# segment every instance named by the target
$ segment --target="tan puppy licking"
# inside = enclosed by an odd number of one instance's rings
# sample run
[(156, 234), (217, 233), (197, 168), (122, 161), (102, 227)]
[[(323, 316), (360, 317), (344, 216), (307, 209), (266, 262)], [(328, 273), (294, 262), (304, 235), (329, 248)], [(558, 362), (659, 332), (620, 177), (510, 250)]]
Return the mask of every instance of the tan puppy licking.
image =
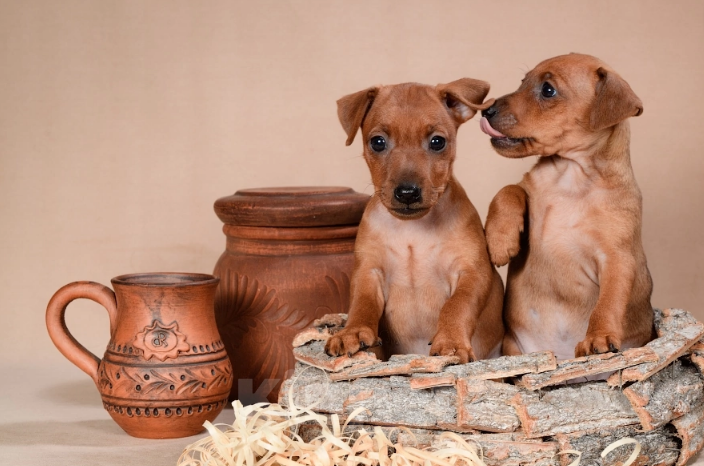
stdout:
[(481, 105), (490, 88), (487, 83), (471, 79), (462, 79), (451, 83), (434, 87), (412, 83), (374, 87), (344, 97), (338, 101), (338, 116), (347, 135), (347, 145), (351, 144), (360, 126), (364, 140), (364, 158), (368, 165), (375, 190), (361, 221), (355, 247), (355, 265), (351, 278), (351, 302), (347, 327), (327, 341), (326, 352), (334, 356), (353, 353), (379, 344), (381, 335), (384, 355), (399, 354), (457, 355), (463, 362), (499, 355), (503, 336), (502, 309), (503, 285), (489, 258), (481, 221), (474, 207), (452, 173), (458, 127), (490, 103)]
[(492, 137), (491, 144), (499, 154), (513, 159), (538, 154), (539, 160), (519, 184), (504, 187), (491, 203), (486, 223), (486, 235), (492, 262), (499, 266), (509, 263), (503, 318), (507, 328), (503, 348), (504, 353), (510, 355), (542, 350), (554, 350), (559, 360), (641, 346), (652, 338), (653, 314), (650, 300), (652, 284), (641, 239), (642, 198), (631, 167), (629, 146), (630, 132), (628, 118), (642, 114), (642, 103), (629, 86), (616, 72), (595, 57), (579, 54), (570, 54), (546, 60), (528, 73), (517, 91), (502, 97), (482, 113), (481, 129)]

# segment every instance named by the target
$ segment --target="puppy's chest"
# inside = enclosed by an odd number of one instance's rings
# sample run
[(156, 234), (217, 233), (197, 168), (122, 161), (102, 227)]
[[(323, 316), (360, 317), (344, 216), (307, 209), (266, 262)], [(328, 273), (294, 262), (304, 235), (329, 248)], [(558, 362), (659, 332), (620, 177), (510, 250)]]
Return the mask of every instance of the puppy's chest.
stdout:
[(577, 169), (575, 164), (571, 164), (561, 172), (553, 169), (551, 164), (539, 164), (530, 173), (527, 184), (529, 199), (529, 207), (531, 251), (535, 245), (538, 250), (543, 245), (553, 253), (562, 250), (571, 254), (578, 252), (593, 253), (598, 249), (599, 223), (603, 220), (601, 207), (607, 202), (608, 193), (596, 187)]
[(390, 342), (389, 348), (392, 352), (428, 354), (427, 342), (431, 340), (437, 329), (437, 322), (442, 308), (453, 292), (460, 274), (455, 269), (456, 262), (447, 241), (414, 228), (402, 228), (380, 238), (380, 262), (382, 266), (384, 279), (382, 285), (385, 301), (383, 319), (383, 325)]
[[(531, 197), (529, 207), (529, 215), (530, 255), (538, 262), (542, 264), (558, 263), (563, 265), (560, 269), (564, 278), (574, 279), (566, 275), (580, 274), (593, 282), (598, 283), (598, 259), (603, 254), (602, 247), (599, 241), (604, 220), (598, 208), (598, 196), (575, 197), (553, 192)], [(563, 264), (571, 264), (566, 268)]]
[(451, 291), (453, 279), (457, 272), (453, 270), (454, 256), (452, 250), (444, 239), (415, 228), (402, 228), (389, 235), (385, 235), (382, 239), (382, 261), (385, 278), (385, 287), (388, 295), (392, 294), (395, 289), (404, 289), (405, 293), (426, 295), (431, 294), (437, 294), (449, 297)]
[(529, 206), (530, 230), (531, 239), (549, 247), (567, 247), (571, 249), (591, 248), (594, 244), (594, 239), (592, 233), (593, 227), (589, 213), (591, 209), (589, 203), (582, 200), (569, 199), (558, 196), (543, 196), (539, 198), (531, 198)]

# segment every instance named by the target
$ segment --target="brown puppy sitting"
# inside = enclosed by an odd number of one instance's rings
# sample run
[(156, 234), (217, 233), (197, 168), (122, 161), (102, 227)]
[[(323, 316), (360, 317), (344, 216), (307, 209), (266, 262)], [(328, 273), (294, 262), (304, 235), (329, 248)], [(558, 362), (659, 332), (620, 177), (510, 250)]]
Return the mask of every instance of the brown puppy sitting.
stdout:
[(353, 353), (380, 343), (379, 336), (383, 337), (385, 357), (395, 354), (457, 355), (462, 362), (499, 355), (503, 334), (501, 312), (504, 286), (489, 259), (481, 220), (462, 187), (452, 175), (457, 128), (479, 110), (489, 106), (481, 104), (489, 89), (488, 83), (470, 79), (463, 79), (435, 87), (411, 83), (369, 88), (338, 100), (338, 116), (347, 135), (347, 145), (351, 144), (360, 126), (364, 140), (363, 155), (369, 167), (375, 191), (363, 215), (355, 245), (355, 265), (351, 278), (351, 304), (346, 328), (328, 340), (325, 352), (334, 356)]
[(652, 285), (641, 240), (642, 199), (631, 167), (629, 150), (630, 130), (627, 118), (640, 115), (643, 109), (641, 101), (622, 78), (597, 58), (579, 54), (569, 54), (544, 61), (528, 73), (517, 91), (502, 97), (484, 112), (480, 125), (499, 154), (513, 159), (538, 154), (539, 160), (519, 184), (504, 187), (491, 202), (486, 224), (486, 234), (492, 262), (500, 266), (509, 262), (504, 314), (507, 330), (503, 346), (504, 353), (510, 355), (552, 349), (560, 360), (644, 345), (652, 338), (653, 313), (650, 301)]

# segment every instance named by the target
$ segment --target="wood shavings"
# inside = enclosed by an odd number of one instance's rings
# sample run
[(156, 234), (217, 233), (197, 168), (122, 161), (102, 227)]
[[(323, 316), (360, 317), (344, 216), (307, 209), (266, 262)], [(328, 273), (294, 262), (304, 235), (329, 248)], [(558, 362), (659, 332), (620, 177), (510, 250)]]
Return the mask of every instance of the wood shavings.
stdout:
[[(294, 405), (292, 388), (289, 392), (288, 409), (276, 404), (260, 403), (244, 407), (239, 400), (234, 401), (235, 419), (233, 425), (221, 425), (224, 430), (206, 421), (205, 427), (211, 435), (185, 448), (178, 462), (178, 466), (268, 466), (272, 465), (291, 466), (304, 465), (315, 466), (354, 465), (360, 464), (368, 466), (451, 466), (455, 465), (472, 466), (485, 466), (480, 449), (455, 433), (447, 432), (440, 435), (441, 443), (423, 449), (399, 443), (392, 443), (379, 426), (375, 426), (372, 432), (360, 428), (350, 433), (348, 423), (367, 409), (359, 408), (349, 414), (345, 423), (341, 425), (339, 416), (334, 414), (329, 417), (313, 412), (314, 405), (303, 409)], [(298, 435), (296, 427), (302, 424), (311, 422), (319, 424), (321, 434), (307, 443)]]

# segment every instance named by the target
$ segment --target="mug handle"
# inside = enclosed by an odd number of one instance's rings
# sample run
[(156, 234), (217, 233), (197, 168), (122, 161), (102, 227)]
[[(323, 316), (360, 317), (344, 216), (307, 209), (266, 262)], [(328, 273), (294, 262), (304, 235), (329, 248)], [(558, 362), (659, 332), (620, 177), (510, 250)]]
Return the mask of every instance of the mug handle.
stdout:
[(74, 282), (64, 286), (55, 293), (49, 302), (46, 313), (46, 324), (49, 335), (55, 345), (66, 358), (91, 377), (96, 384), (98, 383), (98, 367), (101, 360), (82, 345), (70, 334), (65, 322), (65, 312), (68, 305), (76, 299), (85, 298), (101, 304), (108, 311), (111, 336), (115, 327), (117, 315), (117, 305), (114, 292), (109, 288), (98, 283), (86, 281), (80, 282)]

